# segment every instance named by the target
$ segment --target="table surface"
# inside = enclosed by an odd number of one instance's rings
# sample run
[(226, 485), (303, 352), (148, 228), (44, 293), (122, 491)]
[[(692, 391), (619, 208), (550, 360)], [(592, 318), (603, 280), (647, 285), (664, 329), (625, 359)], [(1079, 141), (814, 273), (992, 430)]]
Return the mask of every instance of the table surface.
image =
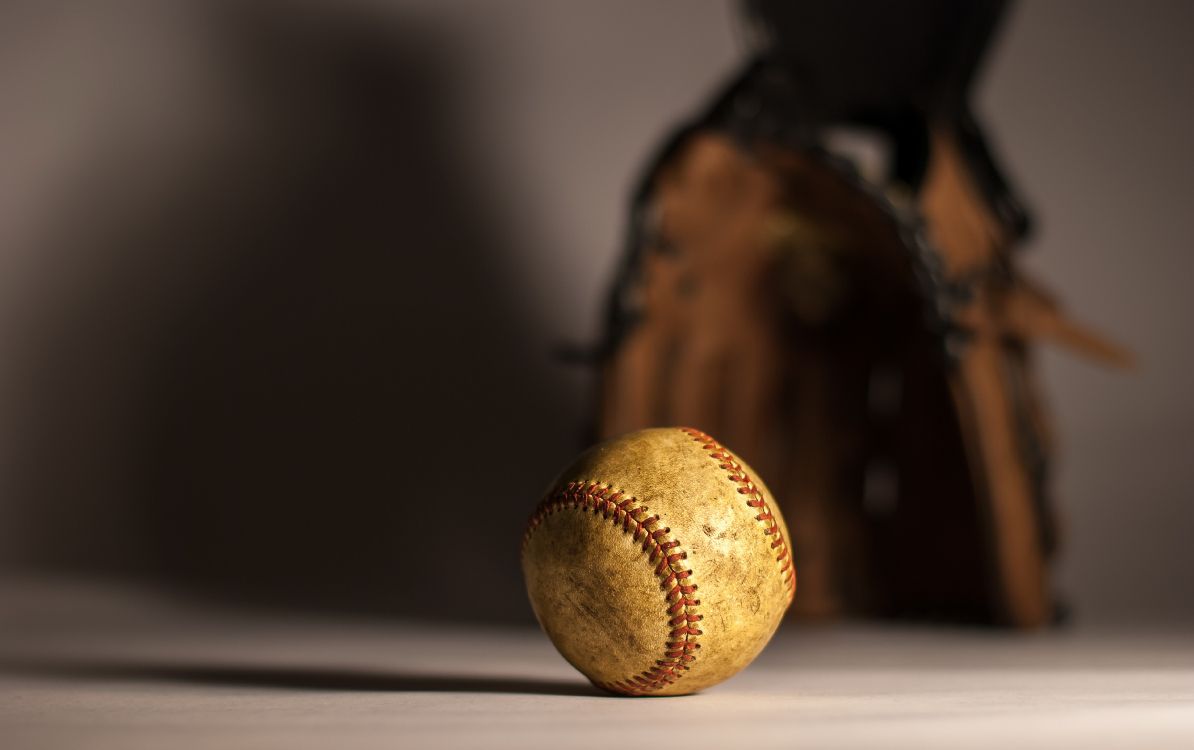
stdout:
[(622, 699), (597, 692), (565, 663), (538, 630), (272, 615), (223, 609), (141, 589), (0, 581), (0, 745), (6, 748), (369, 748), (710, 747), (919, 748), (1194, 748), (1194, 634), (1187, 630), (1073, 629), (1026, 636), (974, 630), (865, 626), (785, 627), (758, 660), (741, 675), (698, 696)]

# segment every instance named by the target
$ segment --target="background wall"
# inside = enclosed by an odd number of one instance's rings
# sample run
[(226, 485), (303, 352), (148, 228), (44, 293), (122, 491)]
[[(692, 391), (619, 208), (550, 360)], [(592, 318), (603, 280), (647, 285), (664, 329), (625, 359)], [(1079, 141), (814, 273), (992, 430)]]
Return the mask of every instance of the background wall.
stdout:
[[(522, 524), (537, 495), (583, 440), (591, 382), (549, 356), (558, 343), (592, 341), (617, 254), (628, 186), (654, 143), (730, 72), (739, 56), (731, 7), (713, 2), (205, 2), (106, 2), (8, 3), (0, 15), (0, 559), (9, 571), (65, 571), (152, 578), (261, 603), (446, 617), (528, 618), (515, 555)], [(1183, 2), (1035, 2), (1015, 7), (982, 77), (978, 100), (996, 147), (1041, 220), (1028, 263), (1083, 318), (1133, 346), (1142, 358), (1138, 373), (1109, 373), (1051, 352), (1042, 361), (1064, 444), (1056, 488), (1069, 522), (1060, 584), (1088, 620), (1192, 617), (1194, 430), (1191, 261), (1194, 106), (1194, 6)]]

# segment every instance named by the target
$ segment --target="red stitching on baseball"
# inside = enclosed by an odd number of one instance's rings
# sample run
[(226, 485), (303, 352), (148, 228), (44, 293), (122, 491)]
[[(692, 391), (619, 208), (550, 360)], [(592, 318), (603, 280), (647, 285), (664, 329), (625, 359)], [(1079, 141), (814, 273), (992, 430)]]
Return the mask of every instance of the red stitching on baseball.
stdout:
[(546, 497), (529, 519), (521, 547), (524, 552), (534, 530), (551, 514), (567, 508), (599, 513), (632, 537), (648, 555), (648, 561), (656, 564), (653, 573), (661, 579), (661, 589), (665, 592), (666, 610), (670, 630), (661, 658), (650, 668), (630, 678), (600, 684), (604, 689), (629, 695), (641, 695), (663, 689), (680, 678), (696, 659), (695, 651), (701, 647), (696, 638), (703, 632), (693, 625), (703, 618), (696, 610), (701, 601), (692, 597), (699, 587), (689, 579), (693, 572), (679, 564), (688, 557), (677, 539), (669, 538), (670, 528), (662, 527), (658, 515), (645, 516), (648, 509), (632, 497), (623, 497), (624, 493), (597, 482), (572, 482)]
[(771, 548), (777, 550), (776, 560), (783, 578), (789, 603), (794, 596), (796, 587), (795, 572), (787, 544), (775, 518), (762, 493), (742, 467), (732, 456), (727, 449), (706, 433), (693, 428), (683, 427), (682, 431), (692, 437), (718, 464), (720, 468), (728, 472), (728, 477), (732, 482), (743, 485), (736, 491), (740, 494), (748, 495), (747, 506), (761, 511), (755, 519), (764, 524), (764, 535), (776, 537), (771, 543)]

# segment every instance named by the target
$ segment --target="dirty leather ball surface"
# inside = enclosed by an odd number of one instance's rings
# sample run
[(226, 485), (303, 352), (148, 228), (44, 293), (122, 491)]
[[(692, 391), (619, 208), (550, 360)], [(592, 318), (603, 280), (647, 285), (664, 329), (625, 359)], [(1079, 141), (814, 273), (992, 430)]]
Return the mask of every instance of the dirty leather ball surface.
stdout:
[(589, 448), (558, 476), (531, 517), (523, 542), (522, 565), (529, 597), (540, 624), (564, 658), (601, 688), (626, 695), (677, 695), (695, 692), (727, 679), (750, 663), (769, 641), (793, 597), (796, 583), (787, 529), (768, 489), (747, 464), (708, 435), (692, 428), (657, 428), (630, 433)]

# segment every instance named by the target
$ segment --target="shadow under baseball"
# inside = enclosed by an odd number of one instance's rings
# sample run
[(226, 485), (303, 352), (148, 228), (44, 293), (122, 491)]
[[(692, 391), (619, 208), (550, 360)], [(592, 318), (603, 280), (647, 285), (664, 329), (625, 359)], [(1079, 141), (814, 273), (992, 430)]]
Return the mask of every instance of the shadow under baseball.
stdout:
[(332, 667), (264, 666), (231, 664), (159, 663), (127, 661), (54, 660), (26, 660), (0, 662), (0, 670), (14, 674), (75, 680), (168, 683), (215, 687), (239, 687), (301, 691), (346, 692), (397, 692), (514, 694), (589, 697), (616, 697), (580, 680), (552, 680), (528, 677), (431, 674), (364, 670)]

